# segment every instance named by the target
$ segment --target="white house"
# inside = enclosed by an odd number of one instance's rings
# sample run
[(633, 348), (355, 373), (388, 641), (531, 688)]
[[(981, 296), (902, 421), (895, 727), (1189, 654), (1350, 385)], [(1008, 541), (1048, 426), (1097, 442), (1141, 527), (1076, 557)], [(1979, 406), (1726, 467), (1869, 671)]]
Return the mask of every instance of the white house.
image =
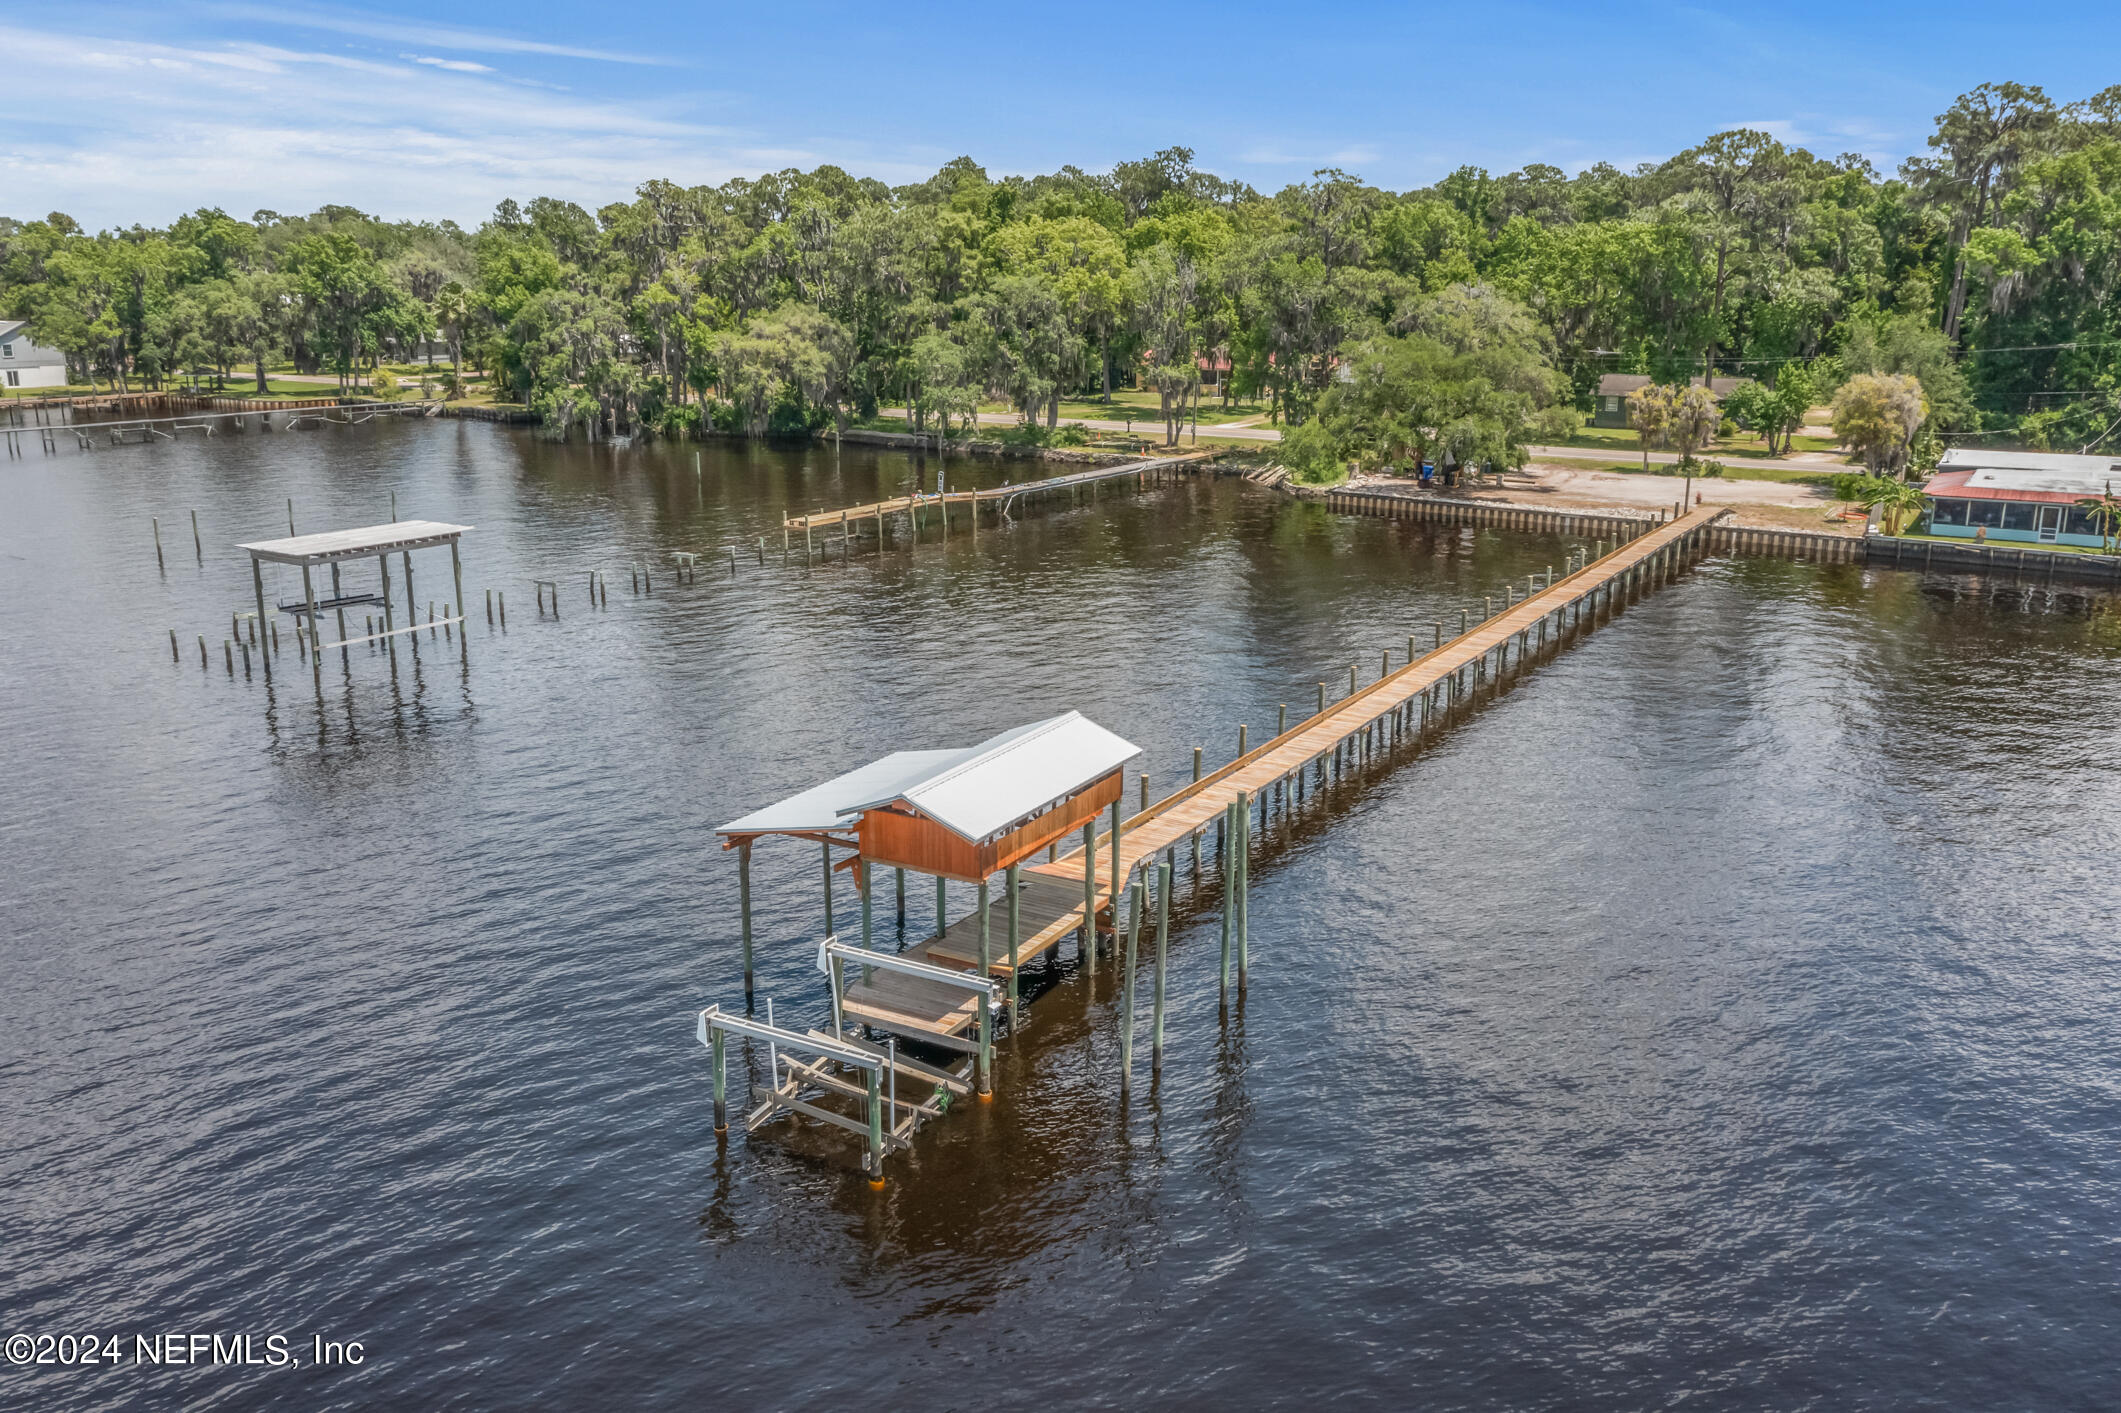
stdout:
[(34, 343), (27, 334), (25, 321), (0, 318), (0, 383), (9, 388), (63, 387), (67, 382), (66, 358), (60, 351)]

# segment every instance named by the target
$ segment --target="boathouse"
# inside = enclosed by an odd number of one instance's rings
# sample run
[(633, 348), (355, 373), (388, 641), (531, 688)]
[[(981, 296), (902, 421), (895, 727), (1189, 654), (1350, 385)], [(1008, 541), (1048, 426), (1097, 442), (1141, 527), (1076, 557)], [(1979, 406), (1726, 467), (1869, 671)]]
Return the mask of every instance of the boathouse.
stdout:
[(2098, 549), (2105, 545), (2099, 527), (2081, 506), (2082, 501), (2099, 498), (2121, 483), (2121, 457), (1972, 449), (1955, 449), (1945, 452), (1936, 471), (1924, 488), (1929, 500), (1927, 532), (1940, 537), (2064, 545)]
[[(721, 826), (716, 832), (738, 856), (746, 1008), (754, 991), (750, 867), (753, 844), (776, 834), (813, 842), (822, 850), (823, 925), (817, 960), (832, 982), (832, 1030), (800, 1032), (774, 1025), (769, 997), (767, 1024), (711, 1006), (700, 1014), (699, 1038), (715, 1055), (716, 1130), (726, 1130), (725, 1038), (731, 1034), (768, 1044), (773, 1082), (752, 1088), (747, 1130), (790, 1112), (868, 1137), (865, 1166), (876, 1179), (886, 1152), (904, 1143), (919, 1123), (942, 1112), (952, 1094), (992, 1093), (992, 1046), (999, 1004), (1013, 1022), (1025, 964), (1057, 951), (1068, 921), (1095, 920), (1098, 898), (1084, 882), (1028, 876), (1020, 864), (1083, 830), (1087, 846), (1099, 815), (1109, 807), (1117, 820), (1126, 765), (1140, 749), (1072, 710), (962, 748), (898, 751)], [(877, 865), (893, 870), (896, 925), (905, 925), (907, 873), (932, 876), (936, 890), (936, 934), (904, 951), (876, 947)], [(833, 911), (834, 876), (851, 871), (860, 914), (860, 945), (840, 940)], [(949, 880), (977, 885), (976, 907), (953, 925), (947, 914)], [(898, 1053), (901, 1040), (963, 1058), (956, 1066), (936, 1065)], [(930, 1090), (917, 1102), (897, 1097), (901, 1075)], [(995, 875), (1002, 876), (1002, 908), (990, 907)], [(842, 1100), (867, 1109), (848, 1114)]]

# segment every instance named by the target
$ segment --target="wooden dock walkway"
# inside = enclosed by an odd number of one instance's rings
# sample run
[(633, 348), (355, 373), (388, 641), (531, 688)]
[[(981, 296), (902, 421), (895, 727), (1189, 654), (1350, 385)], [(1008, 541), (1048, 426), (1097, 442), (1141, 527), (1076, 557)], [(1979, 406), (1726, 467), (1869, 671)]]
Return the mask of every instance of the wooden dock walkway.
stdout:
[(1006, 509), (1011, 503), (1029, 496), (1071, 492), (1104, 483), (1133, 479), (1145, 487), (1151, 475), (1159, 476), (1176, 468), (1217, 454), (1210, 451), (1119, 464), (993, 488), (943, 493), (938, 495), (915, 493), (882, 501), (789, 517), (784, 522), (784, 533), (837, 528), (844, 534), (873, 522), (881, 539), (884, 517), (903, 514), (916, 519), (925, 511), (934, 510), (947, 533), (951, 507), (966, 507), (975, 527), (980, 506)]
[[(989, 976), (1006, 982), (1081, 931), (1087, 908), (1101, 933), (1117, 931), (1113, 903), (1136, 875), (1221, 822), (1233, 805), (1258, 800), (1312, 768), (1352, 769), (1392, 743), (1445, 718), (1515, 662), (1525, 662), (1566, 628), (1663, 579), (1708, 548), (1709, 531), (1728, 510), (1698, 510), (1646, 532), (1508, 606), (1219, 768), (1120, 822), (1118, 859), (1113, 861), (1110, 829), (1097, 834), (1087, 890), (1081, 845), (1050, 861), (1027, 864), (1021, 872), (1015, 948), (1008, 946), (1006, 887), (996, 891), (984, 920), (978, 908), (950, 923), (940, 935), (905, 948), (906, 957), (955, 969), (978, 970), (983, 922)], [(959, 1050), (971, 1051), (975, 1009), (964, 993), (880, 973), (847, 984), (846, 1012), (885, 1030)]]
[[(1121, 823), (1118, 871), (1122, 886), (1129, 875), (1215, 823), (1232, 803), (1254, 797), (1337, 753), (1367, 751), (1366, 738), (1379, 731), (1420, 729), (1414, 711), (1442, 712), (1474, 685), (1507, 670), (1513, 649), (1521, 662), (1588, 605), (1597, 607), (1641, 585), (1657, 582), (1705, 549), (1706, 531), (1728, 511), (1696, 510), (1632, 540), (1449, 640)], [(1080, 851), (1032, 871), (1082, 881)], [(1110, 883), (1110, 834), (1100, 840), (1100, 871)]]

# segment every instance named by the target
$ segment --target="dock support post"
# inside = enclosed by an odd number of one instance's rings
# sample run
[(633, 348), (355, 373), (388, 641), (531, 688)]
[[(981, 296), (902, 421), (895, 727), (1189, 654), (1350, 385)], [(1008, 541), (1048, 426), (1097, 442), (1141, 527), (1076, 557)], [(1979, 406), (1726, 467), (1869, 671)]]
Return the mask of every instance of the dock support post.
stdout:
[[(460, 608), (469, 608), (463, 592), (459, 547), (457, 540), (451, 540), (450, 547), (455, 594), (454, 603)], [(468, 655), (469, 631), (460, 641), (461, 650)], [(468, 619), (468, 611), (464, 616)]]
[[(728, 1127), (726, 1093), (727, 1088), (726, 1035), (719, 1027), (712, 1027), (710, 1033), (714, 1106), (714, 1130), (717, 1135), (725, 1135)], [(774, 1081), (777, 1086), (780, 1078), (776, 1075)]]
[(1118, 800), (1111, 805), (1112, 826), (1110, 837), (1110, 895), (1116, 902), (1120, 889), (1120, 855), (1122, 838), (1121, 805)]
[(906, 871), (902, 866), (895, 869), (896, 877), (896, 924), (899, 929), (903, 930), (906, 920), (906, 889), (905, 885)]
[(977, 886), (979, 975), (982, 980), (991, 980), (990, 901), (989, 894), (989, 881), (983, 877)]
[(993, 1014), (990, 993), (981, 991), (978, 998), (978, 1023), (979, 1031), (978, 1074), (979, 1096), (982, 1100), (992, 1100), (992, 1042)]
[(1238, 728), (1237, 757), (1241, 758), (1247, 753), (1248, 725), (1240, 724)]
[[(1227, 1002), (1231, 965), (1233, 928), (1234, 882), (1234, 854), (1226, 854), (1223, 905), (1221, 911), (1219, 976), (1219, 995)], [(1226, 839), (1235, 836), (1232, 815), (1235, 805), (1225, 806), (1221, 826)]]
[(1157, 900), (1156, 967), (1153, 996), (1152, 1069), (1159, 1070), (1164, 1041), (1166, 1002), (1166, 980), (1170, 903), (1171, 867), (1167, 862), (1158, 865)]
[(754, 988), (752, 916), (751, 910), (750, 885), (751, 840), (746, 839), (739, 841), (738, 850), (743, 978), (747, 1008), (752, 1001)]
[(166, 568), (162, 547), (159, 538), (159, 517), (151, 517), (151, 529), (153, 534), (155, 550), (157, 556), (158, 568)]
[(1238, 982), (1240, 994), (1244, 992), (1248, 978), (1249, 940), (1248, 902), (1250, 845), (1250, 795), (1241, 791), (1237, 806), (1237, 821), (1238, 840), (1236, 874), (1237, 880), (1237, 897), (1236, 920), (1238, 963)]
[[(261, 628), (271, 621), (266, 618), (260, 561), (254, 557), (252, 562), (256, 607), (258, 616), (257, 621)], [(267, 645), (261, 643), (261, 652), (267, 677), (271, 677), (271, 654)]]
[[(331, 565), (332, 590), (334, 599), (343, 597), (339, 562), (335, 561)], [(339, 636), (342, 642), (347, 638), (344, 607), (340, 606), (335, 611)], [(342, 658), (346, 650), (342, 649)]]
[(1326, 685), (1322, 682), (1317, 685), (1317, 713), (1323, 713), (1326, 705)]
[(191, 509), (190, 514), (195, 543), (195, 556), (199, 563), (203, 565), (203, 550), (196, 509)]
[(317, 632), (315, 596), (310, 565), (304, 564), (303, 569), (304, 591), (310, 639), (310, 658), (313, 669), (313, 676), (321, 678), (321, 655)]
[(1130, 1084), (1135, 1024), (1135, 975), (1137, 959), (1137, 939), (1143, 914), (1142, 879), (1137, 875), (1130, 890), (1129, 919), (1125, 944), (1122, 987), (1123, 993), (1123, 1014), (1121, 1044), (1122, 1066), (1122, 1093), (1126, 1092)]
[(936, 910), (936, 934), (939, 939), (945, 932), (947, 925), (947, 895), (946, 880), (938, 874), (935, 878)]
[(1287, 732), (1287, 708), (1286, 703), (1282, 703), (1278, 705), (1277, 724), (1277, 737)]
[[(863, 857), (857, 859), (857, 883), (861, 898), (861, 939), (864, 952), (873, 950), (873, 923), (870, 869), (868, 860)], [(873, 969), (865, 966), (863, 970), (863, 983), (868, 984), (873, 976)]]
[[(1095, 888), (1095, 869), (1094, 824), (1088, 822), (1083, 826), (1082, 853), (1084, 860), (1084, 906), (1083, 911), (1082, 954), (1088, 971), (1094, 975), (1096, 961), (1097, 945), (1094, 898)], [(1117, 896), (1114, 897), (1115, 921), (1117, 917)]]
[(885, 1153), (883, 1112), (880, 1089), (881, 1083), (881, 1069), (872, 1067), (866, 1071), (867, 1102), (869, 1137), (868, 1171), (870, 1188), (881, 1188), (884, 1184), (882, 1167)]
[(824, 930), (827, 935), (832, 935), (834, 928), (832, 885), (832, 864), (829, 844), (821, 844), (824, 898)]
[(1014, 1036), (1018, 1021), (1018, 989), (1019, 949), (1021, 941), (1020, 918), (1020, 885), (1019, 864), (1011, 863), (1005, 871), (1005, 887), (1007, 894), (1007, 946), (1008, 968), (1007, 1006), (1011, 1032)]
[[(409, 626), (415, 624), (417, 620), (416, 602), (410, 552), (406, 551), (402, 555), (402, 565), (404, 576)], [(416, 643), (416, 633), (413, 637)]]

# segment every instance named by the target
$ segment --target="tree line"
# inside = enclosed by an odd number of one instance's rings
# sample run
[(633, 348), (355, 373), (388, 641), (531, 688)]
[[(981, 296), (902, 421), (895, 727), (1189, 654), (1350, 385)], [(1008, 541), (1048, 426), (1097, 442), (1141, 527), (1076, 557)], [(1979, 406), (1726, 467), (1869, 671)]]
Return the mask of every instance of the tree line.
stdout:
[(1675, 387), (1707, 373), (1752, 377), (1772, 395), (1754, 412), (1787, 434), (1798, 379), (1809, 402), (1862, 375), (1919, 382), (1926, 434), (1997, 433), (2073, 450), (2110, 430), (2121, 373), (2114, 293), (2121, 273), (2121, 84), (2075, 103), (2011, 83), (1982, 85), (1941, 114), (1923, 152), (1886, 176), (1858, 155), (1823, 158), (1754, 130), (1723, 131), (1661, 163), (1567, 173), (1539, 164), (1500, 177), (1466, 166), (1428, 188), (1394, 193), (1330, 168), (1270, 195), (1201, 170), (1183, 146), (1103, 171), (996, 177), (961, 157), (925, 181), (895, 188), (827, 166), (689, 188), (658, 180), (593, 213), (564, 200), (505, 201), (481, 227), (382, 220), (342, 205), (295, 217), (200, 210), (167, 226), (88, 233), (66, 215), (0, 220), (0, 308), (66, 354), (77, 380), (122, 387), (195, 373), (258, 380), (284, 362), (345, 377), (440, 346), (459, 385), (470, 369), (537, 411), (551, 432), (799, 432), (903, 407), (918, 427), (952, 432), (995, 401), (1016, 408), (1027, 430), (1056, 425), (1062, 397), (1105, 396), (1122, 380), (1155, 390), (1169, 436), (1202, 397), (1259, 399), (1292, 434), (1290, 455), (1314, 460), (1403, 454), (1510, 463), (1586, 409), (1602, 372), (1638, 372)]

